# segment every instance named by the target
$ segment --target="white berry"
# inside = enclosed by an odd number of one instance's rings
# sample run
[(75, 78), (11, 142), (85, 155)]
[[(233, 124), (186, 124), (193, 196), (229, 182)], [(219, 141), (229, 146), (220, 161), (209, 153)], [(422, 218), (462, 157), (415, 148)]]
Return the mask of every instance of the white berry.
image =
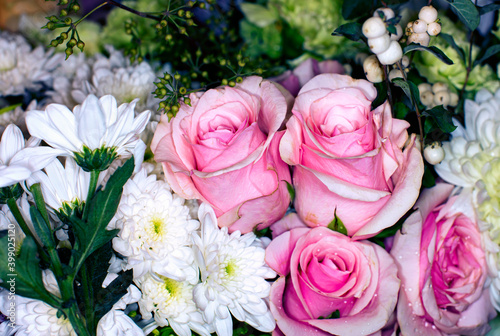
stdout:
[(429, 164), (434, 165), (438, 164), (439, 163), (444, 159), (445, 155), (444, 149), (442, 148), (438, 141), (434, 142), (429, 146), (426, 146), (424, 150), (424, 157)]
[(391, 8), (384, 7), (376, 9), (373, 15), (375, 17), (380, 17), (379, 11), (380, 13), (381, 11), (384, 15), (384, 19), (387, 20), (391, 19), (395, 17), (395, 13), (394, 12)]
[(449, 105), (454, 107), (458, 105), (459, 97), (456, 93), (452, 92), (451, 94), (450, 92), (450, 100)]
[(434, 95), (434, 103), (437, 105), (443, 105), (445, 108), (450, 102), (450, 95), (448, 91), (443, 90), (443, 91), (436, 92)]
[(401, 25), (398, 24), (394, 26), (396, 30), (396, 34), (390, 34), (390, 39), (394, 41), (398, 41), (403, 35), (403, 31)]
[(428, 23), (431, 23), (437, 20), (438, 14), (437, 10), (434, 7), (430, 6), (425, 6), (421, 8), (421, 9), (418, 16), (419, 18), (420, 19)]
[(391, 40), (388, 34), (383, 35), (376, 38), (369, 38), (367, 42), (370, 49), (373, 53), (378, 54), (388, 49), (390, 44)]
[(410, 36), (413, 32), (413, 21), (411, 21), (407, 23), (406, 29), (405, 32), (406, 30), (406, 35)]
[(434, 104), (434, 94), (429, 90), (430, 91), (425, 91), (420, 93), (420, 99), (423, 105), (430, 107)]
[(425, 33), (427, 30), (427, 22), (426, 22), (422, 20), (417, 20), (413, 22), (413, 27), (412, 25), (413, 31), (413, 32), (418, 34), (423, 33)]
[(428, 91), (432, 91), (432, 86), (428, 83), (422, 83), (418, 85), (418, 89), (421, 95), (424, 92)]
[(429, 24), (428, 23), (427, 32), (430, 36), (434, 36), (438, 35), (441, 31), (441, 24), (437, 22), (433, 22)]
[(368, 80), (373, 83), (378, 83), (383, 81), (384, 79), (384, 72), (378, 60), (376, 55), (372, 55), (367, 57), (363, 63), (363, 66), (365, 74)]
[(371, 17), (365, 21), (362, 27), (362, 31), (366, 38), (375, 38), (383, 35), (387, 33), (386, 27), (384, 21), (379, 17)]
[(408, 56), (404, 55), (402, 58), (402, 65), (404, 68), (408, 68), (410, 64), (410, 61)]
[(389, 73), (389, 80), (391, 81), (395, 78), (404, 78), (403, 73), (398, 69), (392, 69)]
[(428, 46), (430, 41), (430, 37), (427, 33), (423, 33), (417, 34), (419, 33), (412, 33), (408, 38), (408, 44), (413, 43), (419, 44), (423, 46)]
[(433, 84), (432, 89), (433, 93), (436, 93), (440, 91), (448, 91), (449, 89), (447, 84), (441, 82), (437, 82)]
[(397, 62), (402, 58), (403, 54), (402, 49), (400, 45), (397, 41), (391, 41), (391, 42), (388, 49), (382, 53), (378, 54), (377, 55), (379, 62), (384, 65), (391, 65)]

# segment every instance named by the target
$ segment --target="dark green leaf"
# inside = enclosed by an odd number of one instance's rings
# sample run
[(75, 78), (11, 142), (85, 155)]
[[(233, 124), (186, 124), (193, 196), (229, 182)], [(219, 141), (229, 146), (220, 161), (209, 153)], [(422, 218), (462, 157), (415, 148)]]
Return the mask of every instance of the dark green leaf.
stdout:
[(15, 287), (15, 294), (43, 301), (54, 307), (60, 307), (61, 301), (45, 289), (42, 278), (42, 273), (39, 262), (37, 246), (33, 238), (26, 236), (22, 243), (19, 255), (14, 256), (9, 253), (9, 247), (15, 246), (11, 244), (19, 243), (19, 241), (11, 241), (12, 236), (7, 235), (6, 231), (2, 231), (3, 236), (0, 239), (0, 278), (3, 281), (0, 286), (10, 290), (10, 285), (9, 281), (13, 280)]
[(100, 288), (100, 290), (95, 293), (96, 300), (95, 303), (95, 320), (99, 321), (101, 317), (111, 310), (112, 306), (122, 297), (127, 293), (128, 287), (132, 284), (133, 280), (133, 270), (128, 270), (128, 271), (120, 273), (118, 277), (111, 282), (106, 288)]
[(51, 229), (47, 226), (49, 225), (42, 216), (40, 212), (35, 206), (30, 206), (30, 213), (31, 219), (37, 235), (44, 246), (52, 248), (56, 247), (55, 241)]
[(424, 173), (422, 183), (422, 187), (425, 188), (430, 188), (434, 186), (435, 184), (435, 178), (430, 168), (426, 165), (425, 165), (424, 169)]
[(454, 40), (453, 36), (448, 34), (442, 33), (440, 33), (439, 36), (440, 37), (446, 41), (450, 46), (456, 50), (459, 56), (462, 61), (465, 65), (466, 59), (465, 52), (463, 48), (459, 47)]
[(329, 223), (328, 228), (334, 231), (336, 231), (342, 234), (347, 235), (348, 235), (347, 229), (341, 220), (336, 214), (336, 210), (335, 209), (334, 215), (334, 219)]
[(134, 167), (134, 161), (132, 156), (123, 166), (118, 168), (108, 181), (104, 190), (97, 191), (87, 206), (89, 206), (88, 216), (86, 222), (73, 215), (70, 219), (74, 234), (79, 246), (74, 250), (76, 259), (79, 259), (76, 264), (81, 264), (83, 260), (97, 249), (116, 236), (118, 230), (114, 230), (110, 231), (106, 230), (107, 225), (115, 214), (121, 198), (123, 187), (132, 174)]
[(444, 54), (441, 50), (434, 46), (426, 47), (419, 44), (411, 43), (411, 44), (407, 46), (403, 49), (403, 53), (405, 54), (415, 50), (420, 50), (429, 52), (446, 64), (449, 65), (453, 64), (453, 61)]
[(494, 4), (489, 4), (485, 6), (481, 7), (478, 7), (478, 11), (480, 16), (481, 16), (492, 11), (494, 11), (500, 9), (500, 4), (496, 3), (498, 4), (492, 3)]
[[(439, 128), (437, 124), (433, 118), (426, 118), (424, 122), (424, 134), (426, 135), (435, 130)], [(425, 113), (424, 111), (424, 115), (425, 117)]]
[(409, 81), (404, 81), (403, 79), (399, 78), (394, 78), (392, 81), (395, 85), (401, 88), (412, 103), (415, 101), (420, 108), (421, 105), (420, 100), (420, 96), (418, 88), (413, 82)]
[(471, 0), (446, 0), (450, 5), (452, 10), (466, 26), (469, 30), (473, 31), (478, 27), (480, 20), (480, 16), (478, 11), (476, 7)]
[(293, 185), (286, 181), (285, 180), (287, 187), (287, 189), (289, 193), (292, 204), (293, 202), (293, 201), (295, 197), (295, 190), (293, 186)]
[(496, 45), (490, 46), (485, 52), (483, 56), (478, 60), (477, 59), (474, 63), (474, 66), (478, 65), (485, 61), (485, 60), (498, 53), (499, 51), (500, 53), (500, 44), (498, 44)]
[(405, 104), (401, 102), (398, 102), (394, 104), (395, 117), (398, 119), (404, 119), (410, 110)]
[(434, 120), (439, 128), (445, 133), (450, 133), (454, 131), (457, 127), (453, 123), (451, 112), (446, 109), (441, 105), (440, 105), (432, 108), (432, 109), (425, 111), (425, 115), (431, 116)]
[(355, 22), (351, 22), (346, 24), (345, 24), (338, 27), (332, 34), (334, 36), (343, 36), (351, 40), (356, 41), (360, 40), (362, 36), (361, 25), (361, 24)]

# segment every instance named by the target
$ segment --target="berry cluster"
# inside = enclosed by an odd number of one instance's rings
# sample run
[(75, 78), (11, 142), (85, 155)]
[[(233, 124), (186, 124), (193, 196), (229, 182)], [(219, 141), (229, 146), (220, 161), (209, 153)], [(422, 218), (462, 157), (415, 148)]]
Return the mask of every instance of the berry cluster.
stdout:
[(438, 35), (441, 31), (441, 24), (437, 21), (438, 13), (434, 7), (430, 6), (423, 6), (418, 15), (419, 19), (408, 23), (406, 28), (407, 42), (408, 44), (413, 43), (419, 44), (424, 46), (428, 46), (430, 41), (430, 36), (434, 36)]

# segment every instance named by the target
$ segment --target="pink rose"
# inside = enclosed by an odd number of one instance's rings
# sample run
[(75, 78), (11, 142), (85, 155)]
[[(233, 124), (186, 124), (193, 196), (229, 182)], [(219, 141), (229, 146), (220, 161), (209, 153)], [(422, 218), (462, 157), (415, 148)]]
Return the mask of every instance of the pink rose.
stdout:
[(426, 335), (430, 336), (453, 335), (484, 335), (489, 330), (488, 321), (494, 317), (496, 313), (490, 301), (488, 288), (484, 286), (487, 276), (487, 267), (473, 207), (467, 195), (450, 196), (454, 186), (442, 183), (424, 191), (415, 207), (419, 209), (406, 220), (400, 232), (396, 234), (391, 254), (396, 261), (402, 283), (397, 312), (398, 321), (403, 335)]
[(293, 115), (287, 123), (287, 130), (280, 143), (280, 152), (283, 160), (294, 167), (293, 178), (296, 195), (294, 205), (301, 219), (309, 226), (327, 226), (337, 216), (343, 223), (349, 235), (358, 239), (370, 237), (392, 225), (412, 207), (418, 196), (423, 173), (423, 163), (421, 155), (414, 145), (414, 136), (405, 147), (408, 137), (406, 129), (410, 126), (406, 121), (392, 118), (390, 108), (387, 102), (372, 111), (371, 105), (377, 94), (375, 87), (367, 80), (356, 80), (348, 76), (333, 74), (323, 74), (315, 77), (302, 88), (295, 101), (292, 111)]
[(270, 309), (277, 322), (277, 334), (281, 333), (288, 336), (319, 335), (382, 335), (382, 328), (389, 324), (395, 324), (391, 319), (396, 305), (400, 282), (397, 276), (397, 268), (391, 256), (381, 247), (368, 241), (355, 241), (349, 237), (324, 227), (308, 228), (297, 228), (297, 214), (291, 214), (272, 226), (273, 231), (280, 231), (282, 226), (286, 228), (295, 227), (272, 240), (266, 251), (266, 263), (280, 275), (271, 287), (270, 298)]
[(270, 79), (280, 84), (288, 90), (293, 96), (297, 96), (302, 86), (315, 76), (324, 73), (329, 73), (344, 74), (345, 71), (343, 66), (339, 62), (332, 60), (328, 60), (320, 62), (312, 58), (309, 58), (304, 61), (292, 71), (288, 70), (277, 77)]
[(272, 83), (259, 77), (249, 77), (235, 87), (220, 87), (197, 95), (190, 94), (191, 106), (182, 103), (178, 114), (169, 123), (167, 115), (163, 115), (155, 133), (151, 146), (156, 162), (162, 162), (166, 178), (174, 191), (184, 198), (206, 201), (213, 207), (218, 218), (218, 225), (230, 227), (230, 231), (239, 230), (244, 233), (249, 232), (258, 224), (258, 229), (265, 228), (283, 216), (289, 204), (290, 198), (285, 181), (291, 181), (288, 167), (280, 158), (278, 147), (283, 132), (277, 132), (283, 123), (291, 97), (287, 92), (283, 93)]

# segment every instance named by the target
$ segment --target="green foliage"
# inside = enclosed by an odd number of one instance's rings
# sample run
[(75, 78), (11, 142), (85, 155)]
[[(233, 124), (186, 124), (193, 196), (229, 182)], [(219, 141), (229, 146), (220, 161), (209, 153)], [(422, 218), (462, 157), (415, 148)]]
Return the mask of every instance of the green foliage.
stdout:
[(343, 36), (353, 41), (359, 41), (362, 37), (363, 35), (361, 29), (361, 24), (356, 22), (350, 22), (345, 24), (338, 27), (332, 34), (334, 36)]
[(431, 117), (437, 126), (442, 132), (446, 133), (450, 133), (454, 131), (458, 127), (453, 124), (452, 115), (449, 110), (446, 109), (441, 105), (432, 108), (422, 113), (423, 116), (427, 116)]
[(474, 66), (480, 65), (481, 64), (489, 58), (500, 52), (500, 44), (496, 44), (491, 46), (487, 49), (486, 50), (482, 56), (474, 62)]
[(430, 53), (446, 64), (449, 65), (453, 64), (453, 61), (442, 52), (441, 50), (434, 46), (427, 47), (419, 44), (411, 43), (411, 44), (407, 46), (403, 49), (403, 53), (406, 54), (412, 51), (418, 50), (425, 51)]
[(335, 209), (334, 215), (334, 219), (329, 223), (327, 227), (332, 230), (340, 233), (346, 235), (348, 235), (347, 229), (341, 220), (336, 214), (336, 210)]
[(458, 46), (454, 39), (452, 35), (446, 34), (441, 32), (439, 36), (444, 40), (457, 52), (459, 56), (461, 61), (464, 63), (466, 62), (466, 58), (465, 51), (462, 47)]
[(469, 0), (446, 0), (450, 5), (453, 12), (457, 15), (460, 20), (469, 30), (473, 31), (478, 27), (480, 20), (480, 16), (478, 11), (475, 5)]
[(295, 190), (293, 186), (293, 185), (286, 181), (285, 181), (286, 183), (288, 192), (290, 196), (291, 202), (292, 203), (293, 203), (295, 196)]
[(0, 279), (2, 279), (0, 286), (8, 290), (10, 286), (9, 280), (14, 279), (15, 287), (15, 294), (43, 301), (54, 307), (60, 307), (61, 303), (60, 299), (51, 294), (45, 289), (42, 278), (42, 271), (40, 267), (40, 262), (37, 256), (38, 249), (34, 239), (28, 236), (23, 239), (20, 250), (19, 255), (13, 255), (9, 253), (9, 247), (22, 242), (9, 240), (9, 236), (7, 235), (7, 231), (2, 231), (0, 239)]

